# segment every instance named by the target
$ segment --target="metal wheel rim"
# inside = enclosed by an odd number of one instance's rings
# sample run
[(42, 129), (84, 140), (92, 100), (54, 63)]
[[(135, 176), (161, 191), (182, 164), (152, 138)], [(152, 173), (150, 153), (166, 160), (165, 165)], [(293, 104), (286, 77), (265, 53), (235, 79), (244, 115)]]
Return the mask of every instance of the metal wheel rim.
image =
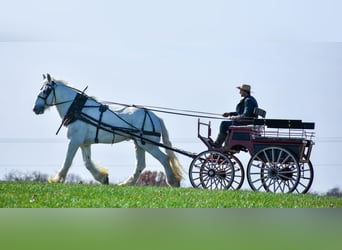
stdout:
[(309, 162), (305, 163), (299, 163), (300, 169), (300, 179), (298, 184), (295, 190), (293, 191), (296, 193), (307, 193), (311, 186), (313, 181), (314, 175), (313, 166), (310, 160)]
[(267, 147), (257, 152), (250, 160), (248, 164), (247, 171), (247, 175), (249, 184), (252, 189), (256, 191), (260, 191), (263, 189), (264, 191), (276, 193), (290, 193), (297, 189), (296, 188), (299, 182), (300, 178), (300, 168), (297, 160), (292, 153), (285, 149), (280, 147)]
[(241, 162), (237, 157), (233, 155), (229, 155), (229, 157), (234, 167), (234, 178), (233, 182), (231, 186), (231, 189), (235, 190), (239, 190), (242, 186), (244, 181), (245, 175), (244, 167), (243, 166)]
[(208, 189), (215, 190), (222, 190), (230, 188), (234, 180), (235, 173), (234, 166), (229, 157), (220, 152), (216, 151), (204, 151), (198, 155), (194, 158), (190, 165), (189, 172), (189, 178), (191, 183), (193, 187), (198, 188)]

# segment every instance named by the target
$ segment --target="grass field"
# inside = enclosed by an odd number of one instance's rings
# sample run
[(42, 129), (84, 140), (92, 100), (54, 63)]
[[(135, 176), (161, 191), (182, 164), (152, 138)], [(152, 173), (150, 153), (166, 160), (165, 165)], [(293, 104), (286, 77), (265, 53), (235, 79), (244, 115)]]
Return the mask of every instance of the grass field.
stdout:
[(342, 208), (342, 197), (331, 197), (307, 194), (276, 194), (259, 192), (243, 191), (214, 191), (189, 188), (142, 187), (122, 187), (111, 185), (107, 186), (99, 185), (73, 184), (53, 184), (33, 182), (0, 182), (0, 207), (5, 208)]
[[(291, 208), (295, 207), (316, 208), (342, 207), (342, 198), (310, 195), (256, 193), (248, 191), (212, 191), (189, 188), (127, 187), (92, 185), (36, 183), (30, 182), (0, 182), (0, 207), (5, 208), (0, 210), (0, 248), (5, 249), (48, 249), (52, 250), (69, 249), (91, 250), (96, 249), (139, 249), (144, 250), (163, 249), (167, 250), (196, 249), (212, 249), (216, 250), (235, 249), (271, 250), (306, 249), (314, 250), (318, 249), (333, 250), (341, 249), (342, 214), (340, 209), (142, 209), (146, 208), (222, 208), (226, 207), (239, 208)], [(20, 208), (103, 208), (101, 209), (9, 209)], [(139, 209), (102, 209), (104, 208), (141, 208)]]

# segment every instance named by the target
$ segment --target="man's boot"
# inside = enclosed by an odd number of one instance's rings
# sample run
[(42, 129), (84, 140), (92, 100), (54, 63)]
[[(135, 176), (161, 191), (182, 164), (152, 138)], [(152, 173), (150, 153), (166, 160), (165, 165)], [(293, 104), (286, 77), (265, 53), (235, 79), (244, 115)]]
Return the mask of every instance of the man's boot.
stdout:
[(214, 142), (212, 146), (218, 148), (222, 147), (222, 145), (226, 138), (227, 134), (225, 133), (219, 133), (217, 138), (215, 142)]

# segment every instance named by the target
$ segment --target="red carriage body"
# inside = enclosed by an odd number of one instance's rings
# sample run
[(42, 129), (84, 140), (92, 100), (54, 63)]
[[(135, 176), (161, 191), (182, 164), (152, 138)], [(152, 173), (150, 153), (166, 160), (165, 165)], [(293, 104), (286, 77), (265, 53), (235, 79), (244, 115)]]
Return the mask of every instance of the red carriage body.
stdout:
[(203, 143), (207, 146), (208, 150), (201, 153), (195, 157), (190, 166), (189, 173), (190, 181), (194, 187), (213, 189), (240, 189), (244, 181), (245, 175), (245, 171), (241, 162), (236, 155), (241, 151), (248, 152), (251, 157), (247, 166), (247, 177), (249, 185), (252, 189), (257, 191), (262, 190), (270, 192), (289, 192), (306, 193), (311, 186), (313, 179), (313, 168), (310, 159), (312, 150), (315, 124), (310, 122), (303, 122), (299, 120), (273, 119), (253, 119), (252, 125), (242, 126), (231, 126), (224, 146), (220, 148), (213, 147), (213, 141), (211, 137), (211, 124), (198, 121), (198, 136)]

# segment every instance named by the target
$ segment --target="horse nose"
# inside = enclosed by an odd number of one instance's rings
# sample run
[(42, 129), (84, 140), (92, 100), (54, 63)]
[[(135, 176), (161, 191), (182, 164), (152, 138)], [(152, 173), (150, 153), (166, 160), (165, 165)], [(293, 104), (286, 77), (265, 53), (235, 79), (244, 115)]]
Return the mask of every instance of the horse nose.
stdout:
[(41, 109), (36, 106), (33, 107), (33, 112), (38, 115), (38, 114), (42, 114), (42, 112), (43, 114), (42, 109)]

